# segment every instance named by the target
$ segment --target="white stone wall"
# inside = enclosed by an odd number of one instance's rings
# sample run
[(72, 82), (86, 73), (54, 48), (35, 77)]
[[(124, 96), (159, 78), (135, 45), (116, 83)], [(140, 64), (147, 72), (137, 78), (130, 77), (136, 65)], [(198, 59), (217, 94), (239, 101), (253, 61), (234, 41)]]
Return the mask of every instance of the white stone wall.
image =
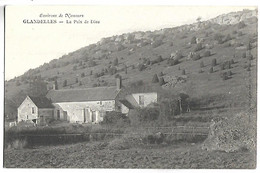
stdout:
[[(37, 106), (33, 103), (29, 97), (26, 97), (26, 98), (23, 102), (18, 108), (18, 122), (23, 121), (37, 119), (38, 115), (38, 110)], [(34, 113), (32, 113), (32, 107), (34, 107)]]
[[(155, 92), (153, 93), (136, 93), (132, 94), (132, 95), (140, 107), (145, 107), (152, 103), (157, 103), (157, 93)], [(143, 106), (139, 104), (139, 96), (144, 96), (144, 104)]]
[[(75, 123), (76, 122), (88, 123), (94, 121), (91, 119), (95, 118), (96, 120), (95, 122), (97, 123), (103, 120), (103, 118), (104, 112), (109, 111), (115, 111), (115, 100), (109, 100), (107, 101), (99, 101), (79, 102), (70, 102), (54, 103), (55, 108), (54, 113), (54, 118), (57, 119), (57, 110), (60, 110), (60, 119)], [(64, 111), (68, 112), (67, 113), (67, 118), (63, 115), (65, 115)], [(94, 118), (92, 114), (96, 115)]]

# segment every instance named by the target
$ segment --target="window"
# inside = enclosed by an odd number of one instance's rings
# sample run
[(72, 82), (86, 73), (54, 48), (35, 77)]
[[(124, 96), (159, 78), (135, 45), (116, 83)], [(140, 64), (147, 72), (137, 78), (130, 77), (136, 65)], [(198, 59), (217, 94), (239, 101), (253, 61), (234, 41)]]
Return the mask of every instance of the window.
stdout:
[(32, 107), (32, 114), (35, 114), (35, 107)]
[(144, 95), (140, 95), (139, 98), (139, 105), (144, 106)]

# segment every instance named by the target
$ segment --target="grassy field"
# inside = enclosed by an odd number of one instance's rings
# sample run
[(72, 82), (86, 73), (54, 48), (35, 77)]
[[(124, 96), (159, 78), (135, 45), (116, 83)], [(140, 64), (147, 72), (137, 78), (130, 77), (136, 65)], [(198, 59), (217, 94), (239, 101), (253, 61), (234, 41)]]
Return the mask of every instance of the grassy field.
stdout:
[(206, 151), (201, 149), (201, 143), (181, 143), (169, 145), (149, 145), (124, 149), (114, 149), (109, 147), (110, 141), (100, 141), (98, 142), (85, 142), (76, 144), (56, 146), (43, 147), (32, 149), (26, 149), (18, 150), (12, 149), (4, 151), (5, 158), (4, 167), (11, 168), (164, 168), (176, 168), (180, 169), (185, 168), (217, 168), (221, 169), (228, 168), (238, 168), (251, 169), (256, 167), (255, 162), (256, 157), (255, 153), (247, 151), (239, 151), (231, 153), (227, 153), (219, 151)]

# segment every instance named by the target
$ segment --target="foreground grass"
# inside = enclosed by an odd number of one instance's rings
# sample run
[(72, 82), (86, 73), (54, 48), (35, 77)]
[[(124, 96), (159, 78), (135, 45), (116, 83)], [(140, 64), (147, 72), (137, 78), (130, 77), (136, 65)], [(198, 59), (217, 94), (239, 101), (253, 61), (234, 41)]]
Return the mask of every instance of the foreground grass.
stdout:
[(132, 148), (121, 150), (115, 150), (108, 147), (109, 141), (101, 141), (97, 142), (85, 142), (76, 144), (56, 146), (47, 146), (31, 149), (19, 149), (21, 150), (10, 149), (4, 151), (4, 167), (11, 168), (180, 168), (242, 168), (246, 169), (251, 168), (255, 168), (255, 153), (247, 151), (240, 151), (232, 153), (228, 153), (217, 151), (206, 151), (201, 149), (201, 144), (197, 144), (179, 143), (166, 146), (160, 145), (148, 145)]

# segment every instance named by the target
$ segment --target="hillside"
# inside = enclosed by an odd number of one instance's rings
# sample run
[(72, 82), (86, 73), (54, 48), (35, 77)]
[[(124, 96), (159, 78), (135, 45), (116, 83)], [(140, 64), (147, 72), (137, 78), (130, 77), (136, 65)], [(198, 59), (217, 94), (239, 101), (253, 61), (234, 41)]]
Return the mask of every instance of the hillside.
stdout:
[(77, 88), (107, 86), (115, 85), (115, 75), (121, 75), (123, 79), (123, 85), (128, 86), (133, 82), (141, 81), (146, 85), (160, 85), (157, 83), (152, 83), (152, 79), (155, 74), (158, 74), (159, 78), (164, 78), (165, 83), (162, 88), (170, 90), (173, 92), (185, 92), (195, 98), (202, 98), (207, 97), (216, 99), (209, 102), (213, 105), (245, 106), (252, 102), (256, 93), (257, 37), (257, 26), (258, 24), (257, 11), (244, 10), (244, 11), (226, 14), (207, 21), (171, 28), (167, 28), (155, 31), (127, 33), (122, 35), (117, 35), (102, 39), (98, 42), (87, 46), (44, 64), (37, 68), (29, 70), (25, 74), (5, 82), (5, 114), (12, 116), (16, 115), (14, 107), (18, 107), (22, 99), (30, 87), (30, 83), (37, 75), (50, 86), (56, 81), (59, 89), (64, 88)]

